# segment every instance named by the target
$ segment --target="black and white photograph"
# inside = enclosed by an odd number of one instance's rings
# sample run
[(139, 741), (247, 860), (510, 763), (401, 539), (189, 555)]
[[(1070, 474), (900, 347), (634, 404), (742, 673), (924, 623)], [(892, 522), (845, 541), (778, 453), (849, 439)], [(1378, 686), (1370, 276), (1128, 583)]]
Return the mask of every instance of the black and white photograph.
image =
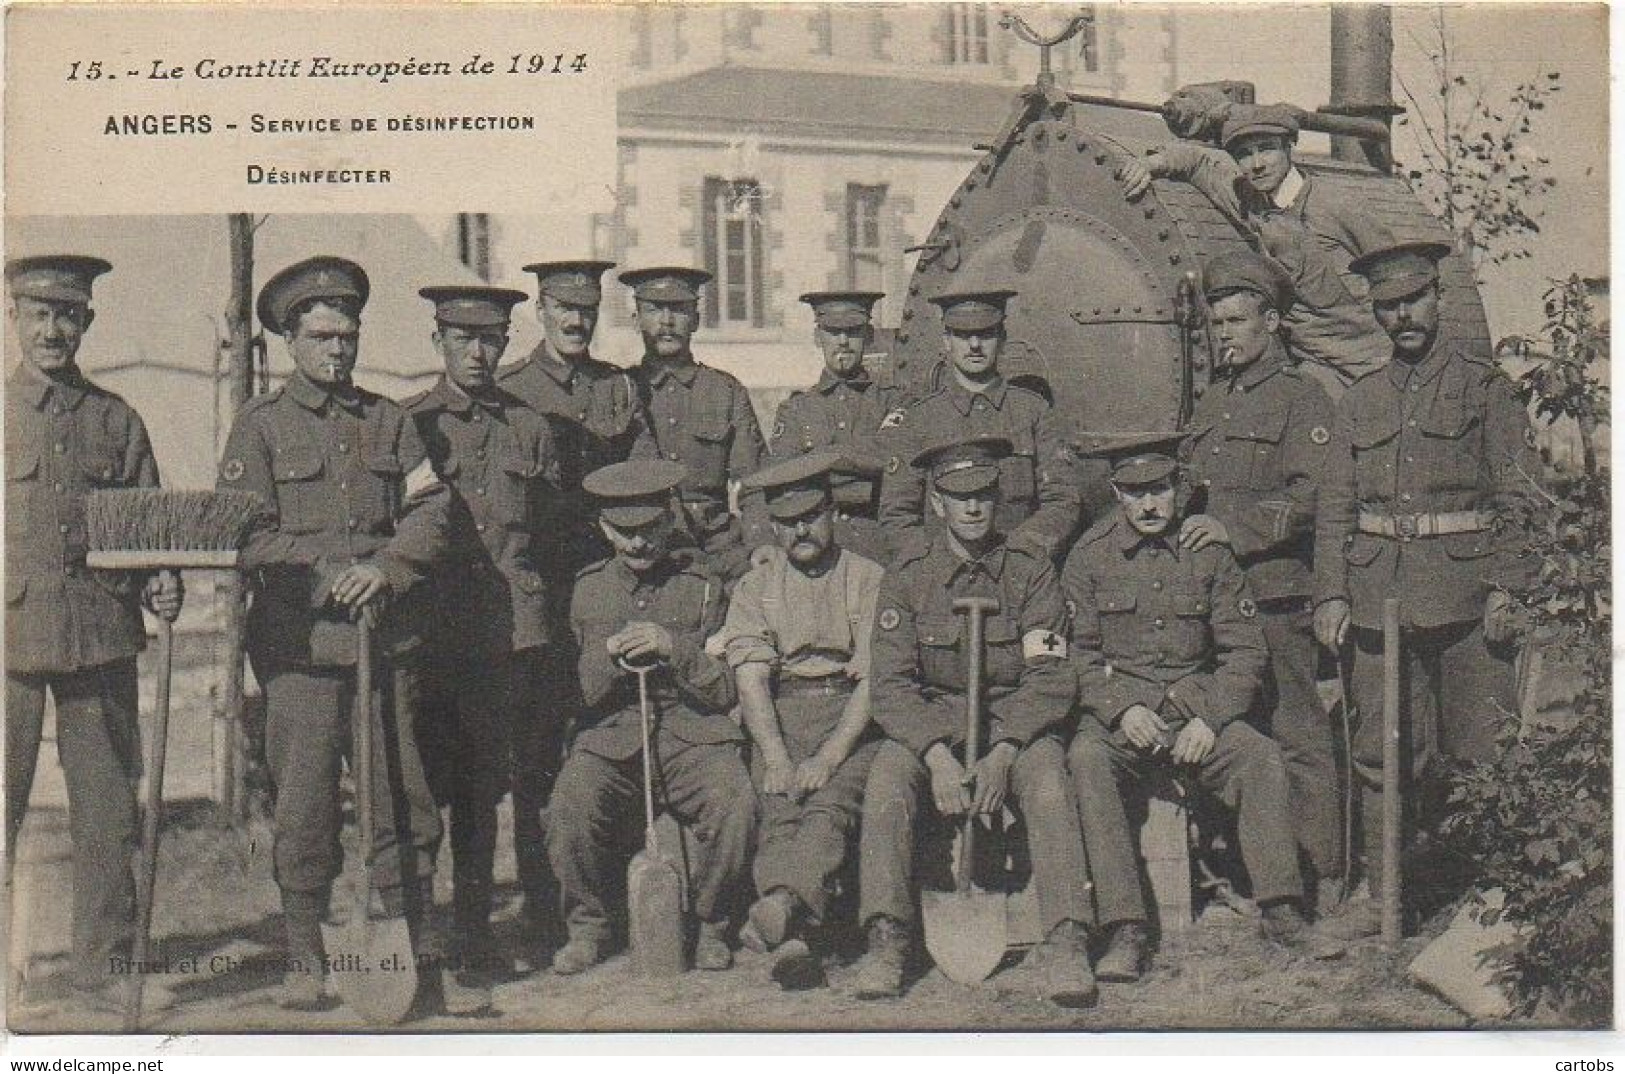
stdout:
[(692, 3), (385, 6), (279, 16), (277, 5), (9, 5), (5, 31), (5, 1033), (9, 1035), (471, 1034), (1603, 1030), (1614, 1029), (1609, 20), (1605, 5)]

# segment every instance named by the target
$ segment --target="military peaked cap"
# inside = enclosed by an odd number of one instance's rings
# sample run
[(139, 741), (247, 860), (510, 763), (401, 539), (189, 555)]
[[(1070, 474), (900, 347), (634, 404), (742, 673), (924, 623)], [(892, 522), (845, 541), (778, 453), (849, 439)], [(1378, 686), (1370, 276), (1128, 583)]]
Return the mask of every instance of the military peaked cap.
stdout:
[(1290, 140), (1296, 139), (1299, 131), (1299, 121), (1294, 110), (1287, 105), (1245, 105), (1237, 104), (1231, 106), (1221, 131), (1221, 145), (1228, 150), (1238, 140), (1249, 135), (1266, 134), (1281, 136)]
[(103, 259), (84, 255), (58, 254), (21, 257), (6, 261), (5, 273), (8, 290), (13, 297), (27, 297), (44, 300), (87, 304), (91, 301), (93, 281), (97, 276), (111, 271), (112, 265)]
[(1368, 279), (1370, 286), (1370, 298), (1374, 301), (1395, 300), (1415, 293), (1439, 280), (1438, 263), (1454, 250), (1448, 243), (1431, 241), (1401, 243), (1368, 252), (1350, 262), (1350, 270)]
[(878, 465), (826, 450), (808, 453), (765, 467), (741, 482), (742, 492), (762, 491), (770, 514), (777, 519), (796, 519), (831, 500), (833, 479), (839, 475), (873, 480), (882, 471)]
[(1012, 290), (993, 289), (988, 290), (942, 293), (929, 300), (941, 308), (944, 327), (951, 330), (969, 332), (983, 331), (998, 327), (1005, 318), (1007, 302), (1018, 293)]
[(998, 463), (1012, 453), (1013, 445), (1008, 438), (996, 436), (965, 436), (957, 434), (951, 439), (941, 440), (928, 446), (913, 459), (912, 466), (927, 472), (933, 486), (940, 491), (963, 494), (984, 490), (996, 484), (999, 477)]
[(522, 291), (495, 287), (464, 285), (426, 287), (419, 290), (420, 296), (435, 304), (435, 320), (443, 324), (467, 327), (506, 327), (509, 323), (513, 306), (528, 299)]
[(1273, 261), (1250, 250), (1238, 250), (1221, 254), (1208, 261), (1203, 272), (1204, 294), (1209, 302), (1240, 292), (1252, 292), (1263, 296), (1276, 310), (1284, 313), (1291, 305), (1294, 292), (1292, 282), (1283, 269)]
[(641, 300), (665, 302), (679, 302), (696, 301), (699, 297), (699, 289), (712, 280), (712, 275), (704, 270), (686, 267), (653, 267), (622, 272), (618, 279), (632, 289), (636, 298)]
[(580, 306), (596, 306), (602, 299), (601, 274), (614, 266), (615, 262), (598, 260), (564, 260), (527, 264), (523, 270), (537, 276), (539, 294), (551, 296), (561, 301)]
[(872, 320), (873, 306), (884, 297), (883, 293), (864, 291), (824, 291), (801, 294), (799, 301), (809, 304), (813, 309), (816, 325), (827, 330), (861, 328), (870, 324)]
[(582, 489), (597, 498), (601, 517), (613, 525), (633, 527), (650, 523), (669, 507), (672, 493), (686, 476), (686, 468), (678, 463), (657, 459), (627, 461), (606, 466), (590, 473), (582, 481)]
[(1115, 485), (1131, 487), (1153, 484), (1168, 478), (1178, 469), (1179, 449), (1185, 438), (1183, 433), (1164, 431), (1108, 434), (1094, 439), (1081, 452), (1085, 457), (1104, 459), (1110, 464), (1111, 480)]
[(332, 256), (318, 256), (290, 265), (272, 277), (261, 289), (256, 305), (260, 320), (268, 331), (281, 335), (292, 327), (284, 323), (288, 313), (301, 303), (316, 298), (330, 299), (349, 298), (364, 306), (370, 293), (370, 282), (366, 273), (359, 265), (346, 259)]

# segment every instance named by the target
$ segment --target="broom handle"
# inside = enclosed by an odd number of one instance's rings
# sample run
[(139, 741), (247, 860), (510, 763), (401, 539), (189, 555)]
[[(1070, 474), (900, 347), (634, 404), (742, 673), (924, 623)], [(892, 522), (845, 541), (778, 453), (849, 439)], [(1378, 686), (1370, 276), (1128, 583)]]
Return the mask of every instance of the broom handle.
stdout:
[(154, 725), (151, 739), (140, 857), (133, 983), (125, 1020), (125, 1032), (134, 1032), (140, 1029), (144, 986), (145, 967), (149, 961), (151, 925), (157, 866), (157, 844), (161, 820), (163, 783), (167, 753), (167, 732), (170, 714), (173, 655), (173, 625), (167, 618), (157, 615), (157, 675)]
[(1381, 934), (1385, 943), (1397, 944), (1402, 937), (1401, 902), (1402, 897), (1401, 852), (1402, 783), (1400, 738), (1401, 673), (1402, 647), (1399, 599), (1389, 598), (1383, 602), (1384, 671), (1382, 837), (1383, 854)]
[(364, 608), (357, 619), (357, 663), (354, 714), (355, 728), (354, 741), (357, 811), (363, 884), (361, 895), (362, 905), (370, 910), (371, 896), (371, 865), (373, 846), (373, 740), (372, 685), (373, 675), (371, 627)]

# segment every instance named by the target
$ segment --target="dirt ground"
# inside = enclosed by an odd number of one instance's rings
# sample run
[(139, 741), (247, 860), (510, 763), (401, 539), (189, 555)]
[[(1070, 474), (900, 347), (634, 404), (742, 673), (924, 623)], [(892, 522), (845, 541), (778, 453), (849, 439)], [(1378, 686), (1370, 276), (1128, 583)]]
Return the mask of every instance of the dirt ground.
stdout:
[[(1152, 971), (1139, 984), (1105, 986), (1096, 1008), (1073, 1012), (1011, 990), (1008, 968), (979, 987), (963, 987), (930, 970), (897, 1002), (863, 1002), (847, 995), (851, 964), (841, 957), (827, 960), (829, 987), (783, 992), (770, 978), (771, 957), (742, 952), (733, 970), (652, 982), (635, 976), (623, 955), (575, 979), (533, 972), (498, 986), (495, 1014), (479, 1018), (430, 1017), (400, 1027), (411, 1032), (698, 1030), (992, 1030), (1464, 1028), (1469, 1021), (1443, 1001), (1405, 982), (1404, 968), (1428, 939), (1417, 937), (1391, 952), (1374, 940), (1355, 946), (1339, 961), (1316, 962), (1272, 948), (1258, 940), (1256, 918), (1215, 905), (1195, 925), (1167, 939)], [(363, 1028), (348, 1008), (294, 1015), (275, 1006), (281, 933), (277, 892), (270, 873), (270, 831), (259, 809), (244, 828), (221, 825), (203, 795), (208, 785), (208, 651), (195, 640), (181, 651), (154, 924), (155, 956), (168, 960), (172, 972), (156, 977), (176, 994), (176, 1006), (149, 1021), (148, 1031), (169, 1033), (328, 1032)], [(10, 1027), (24, 1033), (110, 1032), (117, 1024), (85, 1021), (59, 1003), (66, 976), (68, 874), (62, 860), (59, 783), (52, 791), (49, 743), (16, 878), (20, 907), (30, 914), (12, 941), (12, 965), (27, 964), (27, 984), (8, 999)], [(498, 865), (498, 938), (516, 943), (518, 909), (506, 803)], [(440, 870), (438, 902), (449, 902), (448, 870)], [(347, 876), (335, 891), (335, 901), (346, 899)]]

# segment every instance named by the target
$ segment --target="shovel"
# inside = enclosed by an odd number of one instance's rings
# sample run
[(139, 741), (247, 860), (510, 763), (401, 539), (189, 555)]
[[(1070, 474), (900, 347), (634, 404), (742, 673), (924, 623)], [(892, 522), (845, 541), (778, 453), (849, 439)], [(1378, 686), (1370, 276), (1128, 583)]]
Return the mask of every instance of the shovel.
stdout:
[[(986, 979), (1002, 961), (1008, 948), (1006, 894), (973, 890), (970, 871), (975, 849), (976, 814), (968, 810), (963, 824), (956, 866), (955, 892), (924, 891), (921, 896), (925, 944), (936, 965), (952, 980), (961, 984), (976, 984)], [(999, 611), (999, 603), (992, 598), (971, 597), (954, 600), (953, 610), (968, 614), (966, 768), (967, 772), (979, 757), (983, 666), (983, 624), (985, 616)]]
[(656, 830), (653, 789), (652, 726), (653, 718), (647, 680), (654, 664), (632, 665), (621, 662), (620, 667), (635, 674), (638, 680), (643, 766), (643, 785), (646, 822), (645, 846), (629, 862), (627, 878), (630, 950), (634, 967), (641, 976), (654, 978), (678, 976), (687, 970), (683, 908), (684, 877), (676, 861), (663, 853)]
[(370, 1025), (391, 1025), (401, 1023), (410, 1009), (417, 990), (417, 970), (407, 919), (401, 916), (374, 920), (369, 910), (373, 886), (372, 859), (374, 840), (373, 794), (375, 783), (373, 767), (373, 666), (370, 621), (364, 612), (357, 622), (357, 658), (352, 755), (359, 830), (360, 878), (352, 911), (344, 925), (322, 924), (323, 937), (340, 997)]

